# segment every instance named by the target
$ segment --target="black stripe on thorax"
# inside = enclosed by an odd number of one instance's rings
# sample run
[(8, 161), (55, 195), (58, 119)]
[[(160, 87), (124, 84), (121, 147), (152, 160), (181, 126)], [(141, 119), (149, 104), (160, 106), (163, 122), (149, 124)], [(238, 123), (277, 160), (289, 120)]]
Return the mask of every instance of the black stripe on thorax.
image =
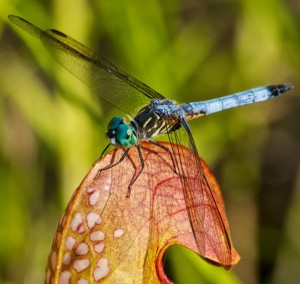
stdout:
[(143, 139), (152, 138), (158, 135), (163, 134), (177, 130), (180, 126), (179, 120), (173, 117), (173, 118), (167, 116), (162, 113), (161, 110), (155, 110), (152, 105), (148, 105), (139, 111), (137, 115), (131, 123), (140, 137)]

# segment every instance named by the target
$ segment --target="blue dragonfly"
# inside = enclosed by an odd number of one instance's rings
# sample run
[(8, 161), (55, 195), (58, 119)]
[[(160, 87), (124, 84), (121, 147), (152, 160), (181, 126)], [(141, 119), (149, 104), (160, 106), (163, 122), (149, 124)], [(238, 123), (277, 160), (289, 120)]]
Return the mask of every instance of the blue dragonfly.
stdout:
[[(144, 168), (144, 161), (140, 141), (148, 141), (167, 151), (171, 156), (174, 172), (179, 175), (190, 223), (200, 253), (206, 250), (204, 238), (209, 240), (216, 256), (221, 264), (226, 268), (230, 268), (231, 258), (231, 243), (229, 233), (226, 228), (214, 197), (203, 172), (198, 153), (188, 122), (190, 120), (224, 110), (240, 106), (268, 100), (279, 96), (292, 89), (292, 84), (280, 84), (255, 88), (215, 99), (204, 101), (182, 104), (180, 105), (160, 94), (153, 89), (117, 67), (79, 42), (59, 31), (51, 29), (42, 30), (25, 20), (17, 16), (10, 15), (9, 20), (33, 36), (37, 37), (59, 63), (69, 71), (89, 86), (103, 99), (121, 111), (130, 114), (136, 109), (140, 109), (132, 120), (126, 123), (122, 116), (113, 117), (108, 125), (106, 135), (111, 145), (124, 148), (124, 153), (120, 160), (101, 170), (102, 171), (117, 165), (128, 155), (131, 148), (136, 146), (140, 157), (141, 168), (134, 176), (128, 186), (128, 197), (132, 187)], [(168, 147), (152, 139), (163, 134), (167, 135), (172, 146)], [(197, 210), (195, 204), (201, 204), (206, 201), (210, 206), (210, 210)], [(182, 146), (188, 147), (190, 156), (182, 155)], [(213, 222), (208, 225), (204, 221), (208, 219)], [(222, 241), (214, 236), (224, 236)], [(193, 179), (196, 175), (198, 179)], [(200, 188), (196, 191), (192, 189)]]

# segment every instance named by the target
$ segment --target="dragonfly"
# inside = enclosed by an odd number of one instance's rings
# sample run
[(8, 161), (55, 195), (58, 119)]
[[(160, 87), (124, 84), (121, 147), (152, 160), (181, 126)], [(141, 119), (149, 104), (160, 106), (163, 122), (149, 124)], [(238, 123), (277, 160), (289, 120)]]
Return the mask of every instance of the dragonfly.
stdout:
[[(129, 74), (121, 70), (101, 56), (97, 54), (81, 43), (61, 32), (53, 29), (42, 30), (24, 19), (17, 16), (10, 15), (9, 20), (33, 36), (39, 38), (42, 43), (57, 61), (70, 72), (93, 89), (97, 95), (121, 111), (130, 115), (132, 110), (139, 109), (136, 115), (130, 121), (126, 122), (123, 116), (114, 116), (108, 124), (106, 136), (109, 140), (109, 145), (123, 148), (124, 153), (120, 159), (103, 170), (113, 167), (122, 162), (132, 147), (137, 147), (141, 164), (140, 170), (136, 172), (128, 187), (128, 197), (135, 182), (144, 168), (144, 161), (140, 141), (147, 141), (154, 144), (168, 152), (172, 159), (174, 173), (179, 175), (181, 183), (189, 220), (200, 255), (205, 249), (204, 237), (208, 239), (217, 258), (224, 267), (230, 267), (231, 259), (231, 243), (228, 231), (225, 226), (213, 194), (204, 175), (196, 146), (188, 121), (228, 109), (264, 101), (277, 97), (292, 89), (293, 85), (288, 83), (261, 87), (251, 89), (219, 98), (203, 101), (179, 104), (169, 99)], [(167, 147), (153, 139), (162, 134), (167, 135), (171, 146)], [(203, 202), (209, 204), (210, 210), (199, 211), (194, 205)], [(181, 146), (188, 148), (190, 152), (190, 156), (183, 155)], [(208, 227), (205, 221), (208, 217), (213, 223)], [(196, 187), (201, 189), (197, 191), (192, 190)], [(216, 235), (223, 238), (215, 238)], [(198, 179), (193, 178), (196, 175)]]

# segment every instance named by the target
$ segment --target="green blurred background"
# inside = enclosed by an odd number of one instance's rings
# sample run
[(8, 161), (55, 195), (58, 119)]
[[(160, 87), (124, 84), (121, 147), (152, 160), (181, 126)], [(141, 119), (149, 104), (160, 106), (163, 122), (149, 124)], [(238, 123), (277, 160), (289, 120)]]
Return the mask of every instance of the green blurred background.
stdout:
[(104, 131), (107, 121), (116, 111), (100, 104), (90, 90), (56, 63), (39, 41), (8, 23), (7, 14), (16, 14), (43, 28), (56, 28), (75, 38), (166, 96), (179, 102), (205, 100), (258, 86), (288, 82), (295, 83), (295, 90), (276, 100), (219, 113), (190, 123), (200, 154), (213, 170), (222, 188), (234, 244), (242, 258), (239, 264), (230, 272), (207, 265), (196, 255), (172, 249), (167, 254), (169, 261), (167, 266), (175, 283), (300, 283), (300, 181), (299, 172), (300, 150), (300, 100), (298, 94), (300, 78), (300, 1), (268, 0), (264, 1), (242, 0), (180, 0), (152, 1), (80, 0), (47, 1), (31, 0), (1, 0), (0, 5), (0, 144), (0, 283), (42, 283), (45, 266), (57, 222), (74, 191), (106, 145)]

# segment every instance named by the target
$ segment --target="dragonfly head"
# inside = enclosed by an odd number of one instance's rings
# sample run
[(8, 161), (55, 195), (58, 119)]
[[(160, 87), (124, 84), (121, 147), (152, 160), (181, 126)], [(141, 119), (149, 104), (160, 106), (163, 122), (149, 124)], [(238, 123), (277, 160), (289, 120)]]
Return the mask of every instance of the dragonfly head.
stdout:
[(117, 116), (112, 118), (107, 127), (107, 131), (106, 136), (112, 145), (127, 148), (134, 146), (136, 144), (137, 140), (136, 134), (131, 125), (125, 123), (123, 117), (119, 116)]

